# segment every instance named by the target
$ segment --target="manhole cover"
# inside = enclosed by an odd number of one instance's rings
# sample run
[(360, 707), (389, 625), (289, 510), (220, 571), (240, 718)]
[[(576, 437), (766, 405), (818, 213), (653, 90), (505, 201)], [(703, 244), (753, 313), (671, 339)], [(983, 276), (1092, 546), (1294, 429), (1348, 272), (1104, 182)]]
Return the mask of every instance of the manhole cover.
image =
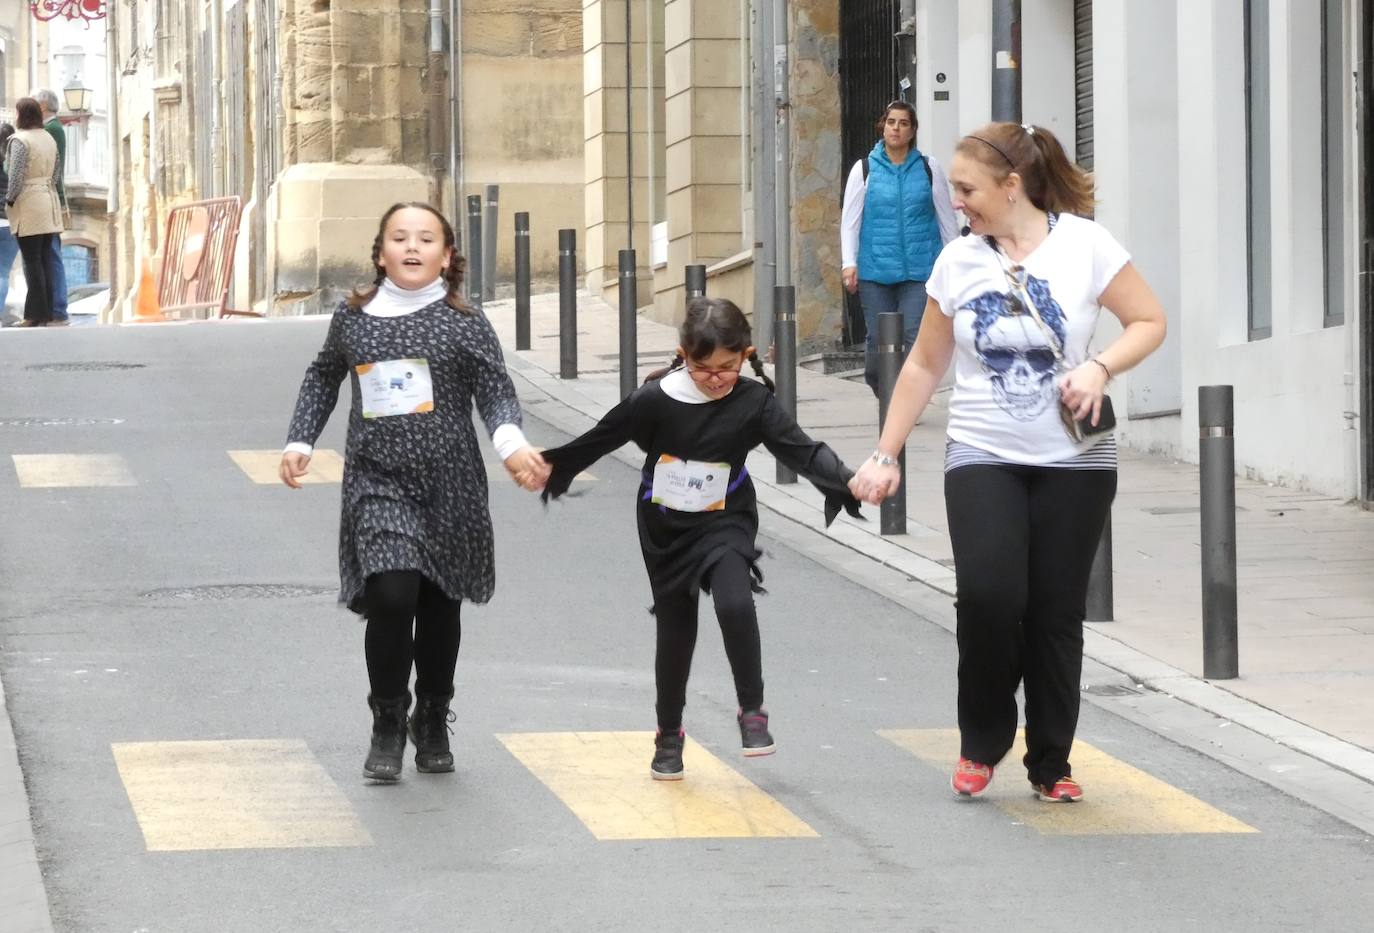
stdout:
[(1082, 688), (1082, 692), (1090, 695), (1103, 697), (1126, 696), (1141, 695), (1142, 691), (1130, 686), (1119, 684), (1096, 684), (1094, 685), (1086, 685)]
[(241, 599), (273, 599), (311, 597), (337, 594), (337, 589), (332, 587), (286, 584), (223, 584), (161, 589), (143, 593), (144, 598), (157, 599), (175, 599), (199, 601)]
[(84, 426), (104, 424), (122, 424), (124, 419), (110, 418), (55, 418), (28, 417), (18, 418), (0, 419), (0, 426), (14, 426), (18, 427), (37, 426)]
[(25, 368), (29, 370), (41, 372), (87, 372), (125, 370), (145, 368), (145, 364), (104, 361), (83, 361), (81, 362), (66, 362), (31, 364)]

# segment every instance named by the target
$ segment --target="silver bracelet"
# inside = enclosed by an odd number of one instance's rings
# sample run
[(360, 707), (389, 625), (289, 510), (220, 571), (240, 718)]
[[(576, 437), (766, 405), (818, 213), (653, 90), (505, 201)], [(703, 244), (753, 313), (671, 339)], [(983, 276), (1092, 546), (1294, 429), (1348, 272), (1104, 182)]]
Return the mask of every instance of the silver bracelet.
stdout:
[(874, 462), (881, 466), (898, 466), (899, 460), (895, 457), (888, 455), (880, 450), (875, 450), (870, 459)]

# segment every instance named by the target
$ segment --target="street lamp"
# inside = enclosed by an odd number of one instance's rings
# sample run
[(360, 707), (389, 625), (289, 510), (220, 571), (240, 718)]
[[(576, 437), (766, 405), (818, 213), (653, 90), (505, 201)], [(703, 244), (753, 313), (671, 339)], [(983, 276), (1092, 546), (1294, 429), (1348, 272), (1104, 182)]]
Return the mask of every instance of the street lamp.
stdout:
[(83, 86), (78, 80), (62, 90), (67, 111), (78, 116), (86, 115), (91, 111), (93, 95), (93, 91)]

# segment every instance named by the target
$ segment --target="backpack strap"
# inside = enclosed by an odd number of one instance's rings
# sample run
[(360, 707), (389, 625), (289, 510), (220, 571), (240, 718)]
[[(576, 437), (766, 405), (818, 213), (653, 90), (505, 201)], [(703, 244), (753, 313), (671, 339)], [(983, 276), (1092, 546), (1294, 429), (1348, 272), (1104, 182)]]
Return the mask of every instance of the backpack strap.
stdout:
[(862, 177), (866, 185), (870, 171), (870, 160), (868, 155), (864, 155), (861, 161), (862, 167)]

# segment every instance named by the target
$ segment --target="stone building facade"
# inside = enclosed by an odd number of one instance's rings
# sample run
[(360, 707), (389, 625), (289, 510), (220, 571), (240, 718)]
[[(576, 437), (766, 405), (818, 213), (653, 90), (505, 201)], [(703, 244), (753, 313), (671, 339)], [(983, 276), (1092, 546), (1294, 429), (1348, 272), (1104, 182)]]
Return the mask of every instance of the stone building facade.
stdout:
[(111, 0), (111, 52), (119, 63), (114, 158), (121, 183), (114, 209), (123, 290), (113, 318), (131, 314), (143, 261), (159, 254), (167, 214), (177, 203), (235, 194), (244, 205), (229, 304), (271, 315), (326, 311), (351, 287), (370, 278), (368, 258), (379, 215), (395, 201), (428, 201), (459, 221), (465, 196), (500, 183), (504, 224), (497, 242), (498, 278), (509, 278), (512, 211), (530, 211), (536, 276), (552, 279), (556, 270), (556, 229), (581, 222), (580, 10), (574, 0), (521, 0), (517, 3), (443, 0)]

